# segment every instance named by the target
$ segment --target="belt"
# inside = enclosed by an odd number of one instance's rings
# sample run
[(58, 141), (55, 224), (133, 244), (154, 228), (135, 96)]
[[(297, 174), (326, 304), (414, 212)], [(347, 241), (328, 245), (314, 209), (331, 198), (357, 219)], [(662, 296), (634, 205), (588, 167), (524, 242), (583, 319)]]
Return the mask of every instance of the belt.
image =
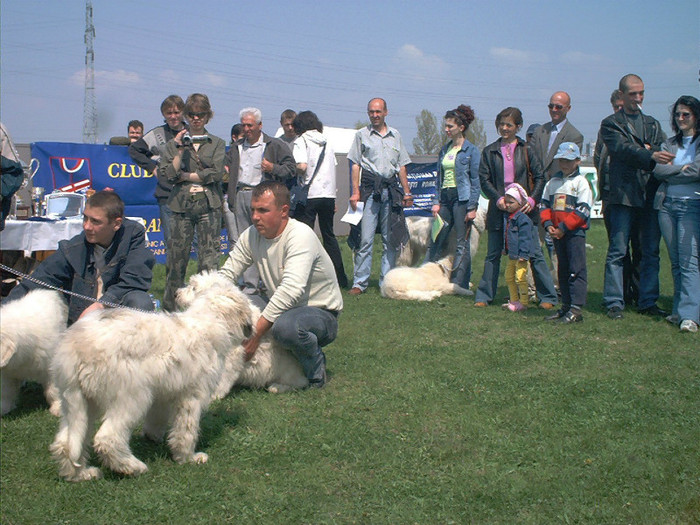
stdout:
[(251, 190), (255, 187), (248, 185), (239, 183), (239, 184), (236, 185), (236, 190), (240, 192), (241, 191), (253, 191)]

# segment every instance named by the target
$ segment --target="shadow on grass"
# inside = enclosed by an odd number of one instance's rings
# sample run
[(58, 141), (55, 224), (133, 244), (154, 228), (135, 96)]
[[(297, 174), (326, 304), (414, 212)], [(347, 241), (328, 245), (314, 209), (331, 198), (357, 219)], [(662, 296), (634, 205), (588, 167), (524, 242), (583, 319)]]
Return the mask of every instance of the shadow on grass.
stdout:
[(22, 418), (38, 411), (48, 410), (48, 404), (45, 398), (43, 388), (41, 384), (35, 382), (27, 381), (22, 386), (17, 401), (17, 407), (2, 418), (9, 421)]

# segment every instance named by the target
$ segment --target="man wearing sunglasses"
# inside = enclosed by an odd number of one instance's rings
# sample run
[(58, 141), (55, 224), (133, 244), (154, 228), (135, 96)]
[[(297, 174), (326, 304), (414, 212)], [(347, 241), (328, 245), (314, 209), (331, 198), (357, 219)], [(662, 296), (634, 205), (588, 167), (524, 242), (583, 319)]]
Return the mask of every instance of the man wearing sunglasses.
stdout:
[(623, 262), (632, 231), (637, 227), (641, 236), (640, 284), (637, 306), (641, 314), (665, 317), (666, 313), (656, 305), (659, 295), (659, 255), (660, 231), (657, 212), (652, 205), (659, 181), (650, 174), (656, 164), (665, 164), (673, 161), (674, 155), (659, 149), (666, 137), (658, 121), (652, 117), (642, 113), (642, 103), (644, 99), (644, 83), (638, 75), (628, 74), (620, 79), (619, 88), (622, 93), (623, 109), (602, 120), (600, 134), (610, 154), (609, 177), (609, 194), (606, 214), (610, 221), (610, 235), (605, 267), (603, 298), (609, 319), (622, 320), (625, 305), (623, 283)]
[(551, 121), (544, 124), (535, 130), (533, 136), (532, 149), (541, 161), (547, 182), (551, 176), (559, 171), (559, 163), (554, 158), (560, 144), (567, 142), (574, 142), (582, 151), (583, 145), (583, 135), (567, 120), (567, 115), (571, 108), (571, 102), (569, 94), (560, 90), (551, 96), (548, 106)]

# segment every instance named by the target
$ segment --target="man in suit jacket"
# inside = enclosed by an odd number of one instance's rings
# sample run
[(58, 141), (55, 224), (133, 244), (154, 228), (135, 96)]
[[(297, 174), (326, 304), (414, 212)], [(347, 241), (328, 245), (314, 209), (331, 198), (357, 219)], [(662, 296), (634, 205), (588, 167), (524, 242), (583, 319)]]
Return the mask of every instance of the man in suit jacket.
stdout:
[(543, 166), (546, 181), (559, 171), (559, 162), (553, 158), (560, 144), (566, 142), (574, 142), (582, 151), (583, 147), (583, 135), (567, 120), (567, 114), (571, 108), (570, 96), (566, 92), (558, 91), (551, 96), (548, 106), (551, 121), (542, 125), (534, 131), (532, 142), (532, 149), (539, 158)]
[(619, 88), (622, 92), (623, 110), (609, 116), (602, 121), (600, 133), (610, 155), (608, 204), (606, 212), (610, 219), (610, 238), (605, 267), (603, 298), (609, 317), (614, 320), (621, 319), (624, 307), (623, 282), (623, 262), (632, 229), (638, 226), (641, 236), (640, 284), (638, 302), (638, 312), (649, 315), (666, 316), (656, 305), (659, 295), (659, 251), (660, 233), (657, 212), (653, 207), (653, 201), (659, 182), (650, 174), (657, 163), (665, 164), (673, 161), (674, 155), (659, 149), (666, 137), (658, 121), (652, 117), (642, 113), (641, 107), (644, 97), (644, 83), (637, 75), (627, 74), (620, 81)]

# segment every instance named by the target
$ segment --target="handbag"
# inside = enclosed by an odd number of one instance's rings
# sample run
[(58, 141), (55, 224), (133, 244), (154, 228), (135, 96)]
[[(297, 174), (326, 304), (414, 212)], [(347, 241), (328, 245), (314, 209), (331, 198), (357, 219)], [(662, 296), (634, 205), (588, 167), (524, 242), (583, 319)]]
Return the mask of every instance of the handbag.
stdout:
[(301, 184), (297, 177), (297, 183), (290, 190), (290, 214), (294, 214), (298, 209), (298, 208), (306, 206), (308, 198), (309, 189), (323, 161), (325, 154), (326, 145), (324, 145), (318, 159), (313, 175), (307, 184)]

